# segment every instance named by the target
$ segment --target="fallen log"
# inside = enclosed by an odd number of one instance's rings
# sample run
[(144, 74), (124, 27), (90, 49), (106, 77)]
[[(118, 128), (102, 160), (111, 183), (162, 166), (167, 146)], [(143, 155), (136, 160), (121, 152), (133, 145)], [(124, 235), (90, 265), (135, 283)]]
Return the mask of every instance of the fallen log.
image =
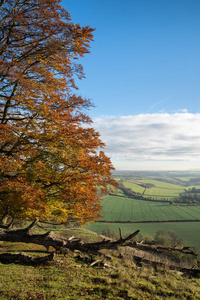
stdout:
[(90, 243), (86, 243), (82, 244), (78, 250), (83, 251), (98, 251), (102, 249), (117, 249), (118, 247), (118, 246), (126, 244), (126, 242), (130, 240), (137, 235), (138, 235), (139, 231), (140, 230), (137, 230), (125, 238), (119, 237), (121, 238), (116, 241), (108, 240), (104, 240), (100, 242)]
[(102, 249), (115, 249), (119, 246), (124, 244), (130, 240), (138, 234), (139, 230), (136, 231), (130, 234), (128, 237), (124, 238), (123, 239), (121, 235), (119, 240), (115, 241), (108, 240), (104, 240), (100, 242), (90, 243), (85, 243), (79, 239), (73, 237), (68, 239), (60, 238), (55, 236), (53, 232), (48, 232), (44, 234), (33, 234), (29, 232), (36, 226), (40, 219), (35, 219), (27, 228), (15, 230), (7, 230), (0, 234), (0, 241), (19, 242), (28, 243), (32, 243), (45, 246), (44, 247), (48, 250), (50, 246), (57, 250), (63, 250), (68, 249), (73, 251), (78, 250), (84, 252), (97, 252)]
[(144, 257), (136, 256), (134, 254), (133, 259), (134, 259), (136, 263), (141, 263), (143, 262), (152, 266), (155, 268), (159, 267), (163, 267), (168, 268), (172, 270), (176, 270), (188, 275), (191, 275), (193, 277), (199, 277), (200, 275), (200, 269), (198, 268), (190, 268), (182, 267), (172, 264), (168, 264), (163, 262), (159, 262), (157, 261), (148, 259)]
[(27, 228), (15, 230), (7, 230), (2, 233), (0, 233), (0, 241), (19, 242), (28, 243), (32, 243), (40, 245), (43, 245), (47, 249), (51, 246), (56, 249), (60, 249), (59, 248), (64, 246), (66, 242), (62, 239), (55, 237), (55, 236), (52, 232), (48, 232), (44, 234), (31, 234), (30, 231), (36, 226), (39, 221), (39, 219), (35, 219)]
[(128, 246), (139, 249), (140, 250), (148, 252), (163, 253), (163, 251), (176, 252), (180, 252), (184, 254), (196, 256), (197, 257), (198, 255), (193, 250), (186, 246), (184, 247), (173, 247), (158, 245), (154, 245), (144, 244), (136, 242), (131, 243), (131, 242), (127, 244)]
[(4, 253), (0, 254), (0, 262), (4, 264), (14, 263), (18, 263), (29, 265), (36, 265), (43, 264), (47, 262), (52, 261), (54, 258), (55, 255), (52, 251), (52, 253), (46, 256), (42, 257), (35, 257), (28, 255), (25, 253), (14, 253), (16, 254), (8, 253)]
[[(104, 240), (100, 242), (90, 243), (84, 243), (81, 239), (73, 237), (66, 239), (54, 236), (53, 232), (48, 232), (44, 234), (32, 234), (30, 231), (36, 226), (40, 219), (35, 219), (27, 228), (14, 230), (6, 230), (0, 234), (0, 241), (18, 242), (27, 243), (32, 243), (42, 245), (47, 249), (51, 246), (56, 250), (62, 252), (60, 253), (65, 253), (65, 251), (69, 250), (73, 251), (78, 250), (85, 253), (96, 254), (102, 249), (116, 249), (120, 246), (129, 246), (145, 251), (156, 251), (158, 252), (166, 250), (171, 251), (179, 251), (185, 254), (191, 254), (196, 256), (196, 253), (195, 253), (187, 247), (177, 248), (179, 247), (169, 247), (152, 245), (148, 245), (140, 243), (134, 242), (129, 241), (136, 236), (140, 232), (138, 230), (132, 233), (125, 238), (123, 238), (120, 229), (120, 237), (117, 241), (108, 240)], [(24, 253), (13, 254), (9, 253), (2, 253), (0, 256), (0, 262), (5, 263), (20, 263), (33, 265), (40, 264), (53, 260), (54, 256), (54, 252), (44, 257), (33, 257), (28, 255)], [(175, 268), (185, 273), (187, 273), (193, 276), (198, 276), (200, 273), (200, 269), (192, 269), (182, 268), (171, 265), (169, 268)], [(154, 266), (166, 266), (166, 264), (143, 258), (134, 256), (134, 259), (137, 261), (149, 263)]]

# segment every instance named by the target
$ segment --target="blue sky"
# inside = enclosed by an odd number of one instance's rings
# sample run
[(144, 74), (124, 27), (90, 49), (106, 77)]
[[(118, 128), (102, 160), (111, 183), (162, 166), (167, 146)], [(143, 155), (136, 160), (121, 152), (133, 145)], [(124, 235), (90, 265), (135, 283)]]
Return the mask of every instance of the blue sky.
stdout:
[[(72, 21), (81, 25), (89, 25), (96, 29), (94, 33), (94, 41), (91, 45), (91, 53), (85, 56), (81, 61), (85, 71), (86, 79), (77, 82), (80, 94), (84, 97), (90, 98), (96, 107), (91, 109), (89, 114), (94, 121), (94, 125), (101, 134), (103, 140), (107, 145), (105, 151), (111, 158), (116, 169), (187, 169), (200, 168), (200, 135), (197, 129), (200, 125), (200, 16), (200, 0), (85, 0), (63, 1), (62, 6), (66, 8), (71, 15)], [(113, 137), (108, 129), (112, 127)]]

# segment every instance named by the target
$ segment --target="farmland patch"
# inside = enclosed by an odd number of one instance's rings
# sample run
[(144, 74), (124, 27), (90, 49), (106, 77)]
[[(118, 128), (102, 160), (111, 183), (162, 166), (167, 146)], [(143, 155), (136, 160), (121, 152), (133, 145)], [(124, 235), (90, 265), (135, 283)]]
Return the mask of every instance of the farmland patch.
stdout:
[(133, 199), (124, 197), (110, 196), (106, 196), (101, 203), (102, 207), (101, 213), (102, 217), (99, 221), (111, 221), (116, 222), (118, 221), (123, 222), (132, 221), (130, 222), (139, 221), (158, 221), (193, 220), (200, 220), (200, 206), (196, 206), (194, 207), (186, 205), (169, 205), (168, 203), (164, 203), (155, 201), (146, 201)]
[(132, 182), (128, 181), (124, 181), (123, 183), (125, 187), (130, 188), (135, 192), (137, 193), (141, 193), (142, 194), (145, 190), (146, 189), (142, 186)]

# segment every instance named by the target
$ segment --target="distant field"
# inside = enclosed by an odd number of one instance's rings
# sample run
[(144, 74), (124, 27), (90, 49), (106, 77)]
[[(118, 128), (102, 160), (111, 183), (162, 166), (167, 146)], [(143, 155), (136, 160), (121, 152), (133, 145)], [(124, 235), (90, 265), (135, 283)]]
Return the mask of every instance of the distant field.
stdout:
[(186, 181), (186, 182), (190, 180), (192, 177), (175, 177), (178, 179), (184, 182)]
[(137, 200), (124, 197), (110, 196), (106, 196), (102, 201), (101, 205), (103, 206), (101, 211), (102, 217), (100, 220), (113, 221), (151, 221), (174, 220), (196, 220), (200, 219), (200, 206), (187, 206), (181, 205), (183, 206), (169, 205), (168, 203), (164, 203), (155, 201), (149, 201)]
[(175, 189), (159, 188), (151, 187), (153, 188), (149, 188), (145, 191), (144, 196), (147, 196), (159, 199), (162, 198), (172, 198), (179, 197), (179, 194), (184, 192), (184, 189)]
[(135, 192), (140, 193), (142, 194), (145, 190), (145, 188), (139, 185), (132, 182), (126, 181), (123, 182), (123, 183), (125, 187), (130, 188)]
[(184, 187), (180, 185), (170, 183), (166, 182), (164, 182), (157, 180), (146, 179), (142, 179), (141, 181), (140, 179), (140, 182), (145, 183), (149, 183), (155, 185), (156, 188), (171, 189), (180, 189), (184, 190)]
[(186, 187), (187, 191), (188, 189), (192, 189), (193, 187), (197, 189), (200, 189), (200, 185), (193, 185)]
[(191, 189), (194, 187), (198, 189), (200, 189), (200, 185), (192, 185), (188, 187), (187, 187), (180, 185), (174, 184), (153, 179), (143, 179), (139, 178), (141, 179), (135, 180), (137, 181), (142, 184), (142, 183), (146, 184), (150, 184), (154, 185), (153, 187), (145, 189), (145, 188), (138, 184), (130, 181), (128, 180), (123, 180), (123, 183), (125, 187), (130, 188), (135, 192), (143, 194), (143, 196), (148, 198), (152, 198), (155, 200), (164, 200), (171, 199), (179, 197), (179, 195), (185, 192), (185, 190)]
[[(121, 228), (124, 234), (126, 234), (135, 230), (140, 229), (143, 235), (147, 234), (153, 237), (157, 230), (161, 229), (174, 231), (185, 240), (187, 244), (196, 245), (200, 250), (200, 238), (199, 240), (200, 222), (194, 221), (200, 219), (200, 206), (191, 206), (185, 205), (177, 206), (162, 202), (152, 201), (137, 200), (124, 197), (110, 196), (106, 196), (102, 201), (102, 212), (101, 210), (102, 218), (98, 220), (104, 220), (104, 222), (98, 222), (87, 226), (87, 229), (97, 232), (101, 232), (109, 227), (114, 229), (117, 232)], [(193, 220), (193, 222), (181, 222), (183, 220)], [(162, 222), (163, 221), (171, 221), (176, 220), (180, 222)], [(143, 223), (143, 221), (151, 221), (150, 223)], [(133, 223), (136, 221), (142, 223)], [(161, 221), (158, 223), (152, 221)]]
[(119, 189), (114, 189), (114, 191), (113, 189), (111, 193), (115, 195), (124, 196), (124, 193)]
[[(102, 218), (98, 220), (101, 220), (105, 222), (99, 222), (87, 226), (88, 229), (98, 232), (103, 232), (106, 228), (111, 228), (118, 232), (120, 227), (124, 235), (139, 229), (143, 235), (149, 235), (153, 237), (159, 229), (172, 230), (184, 240), (187, 245), (195, 245), (200, 250), (200, 238), (199, 240), (200, 223), (195, 220), (200, 220), (200, 206), (179, 205), (169, 205), (166, 201), (177, 197), (189, 189), (195, 188), (200, 189), (200, 185), (192, 185), (187, 187), (180, 184), (175, 184), (145, 177), (131, 178), (132, 177), (124, 178), (123, 176), (115, 179), (122, 179), (125, 187), (130, 188), (135, 192), (140, 193), (145, 197), (154, 199), (155, 201), (138, 200), (126, 197), (119, 189), (114, 193), (120, 196), (106, 196), (102, 201)], [(190, 174), (184, 177), (174, 177), (175, 181), (177, 179), (187, 182), (191, 179)], [(155, 186), (149, 188), (145, 188), (134, 182), (135, 181), (146, 184), (151, 184)], [(162, 200), (164, 202), (156, 201), (158, 200)]]

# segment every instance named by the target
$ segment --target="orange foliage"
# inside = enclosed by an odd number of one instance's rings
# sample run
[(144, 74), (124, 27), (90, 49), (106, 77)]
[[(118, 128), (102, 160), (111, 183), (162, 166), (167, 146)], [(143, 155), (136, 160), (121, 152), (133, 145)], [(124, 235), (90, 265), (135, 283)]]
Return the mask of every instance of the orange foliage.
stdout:
[(100, 149), (104, 147), (98, 133), (92, 128), (90, 119), (84, 111), (91, 106), (91, 102), (72, 93), (75, 87), (74, 75), (80, 78), (84, 77), (82, 66), (75, 63), (78, 58), (89, 52), (89, 44), (93, 37), (93, 30), (89, 26), (83, 27), (77, 24), (73, 24), (67, 11), (60, 7), (60, 0), (1, 0), (0, 5), (0, 124), (0, 209), (2, 213), (9, 207), (11, 212), (19, 218), (28, 219), (38, 217), (43, 220), (50, 220), (54, 219), (61, 222), (68, 222), (73, 220), (83, 223), (99, 217), (100, 200), (97, 196), (97, 188), (106, 189), (108, 183), (115, 185), (111, 177), (112, 164), (109, 159)]

